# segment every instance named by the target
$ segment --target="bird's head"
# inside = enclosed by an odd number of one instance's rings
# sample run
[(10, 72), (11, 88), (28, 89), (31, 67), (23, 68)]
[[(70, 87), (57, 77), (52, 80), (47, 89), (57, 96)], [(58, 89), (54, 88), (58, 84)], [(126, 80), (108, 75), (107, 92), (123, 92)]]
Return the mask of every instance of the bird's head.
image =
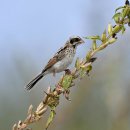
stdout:
[(70, 37), (69, 42), (72, 46), (76, 47), (81, 44), (84, 43), (83, 39), (78, 36), (72, 36), (74, 37)]

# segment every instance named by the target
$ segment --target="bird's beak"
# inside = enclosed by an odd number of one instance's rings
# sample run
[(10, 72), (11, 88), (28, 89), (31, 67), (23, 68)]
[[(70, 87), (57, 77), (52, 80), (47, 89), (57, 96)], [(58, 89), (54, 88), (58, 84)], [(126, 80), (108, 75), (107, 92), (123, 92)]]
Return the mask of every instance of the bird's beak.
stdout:
[(80, 43), (83, 44), (81, 43), (85, 43), (85, 41), (81, 39)]

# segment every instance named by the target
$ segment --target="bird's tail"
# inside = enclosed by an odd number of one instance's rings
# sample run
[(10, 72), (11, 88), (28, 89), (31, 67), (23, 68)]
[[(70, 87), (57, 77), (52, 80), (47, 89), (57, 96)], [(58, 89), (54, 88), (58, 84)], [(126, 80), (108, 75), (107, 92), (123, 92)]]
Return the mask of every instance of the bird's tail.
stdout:
[(44, 73), (40, 73), (40, 74), (31, 81), (30, 81), (26, 87), (24, 87), (28, 90), (30, 90), (32, 87), (33, 89), (33, 87), (44, 75)]

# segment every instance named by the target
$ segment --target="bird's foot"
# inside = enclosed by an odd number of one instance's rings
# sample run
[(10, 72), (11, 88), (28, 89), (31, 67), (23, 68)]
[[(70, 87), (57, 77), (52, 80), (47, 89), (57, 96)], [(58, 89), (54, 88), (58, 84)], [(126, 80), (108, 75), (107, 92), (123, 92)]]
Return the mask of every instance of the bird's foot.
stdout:
[(65, 69), (64, 72), (65, 70), (65, 74), (71, 74), (71, 73), (70, 69)]

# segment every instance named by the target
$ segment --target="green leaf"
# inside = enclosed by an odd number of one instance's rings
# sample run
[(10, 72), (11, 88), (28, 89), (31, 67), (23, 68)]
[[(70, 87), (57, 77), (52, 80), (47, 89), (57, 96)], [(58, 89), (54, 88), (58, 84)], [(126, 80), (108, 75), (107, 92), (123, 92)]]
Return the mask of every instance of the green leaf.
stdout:
[(108, 34), (111, 35), (112, 35), (112, 26), (110, 22), (108, 25)]
[(94, 40), (101, 40), (100, 36), (96, 35), (98, 36), (91, 36), (85, 37), (83, 38)]
[(80, 78), (84, 78), (82, 77), (86, 76), (86, 68), (82, 68), (80, 72)]
[(97, 45), (96, 40), (93, 40), (92, 49), (95, 50), (97, 49)]
[(130, 10), (127, 16), (130, 20)]
[(91, 55), (92, 51), (91, 50), (87, 53), (86, 57), (86, 61), (89, 61), (91, 59)]
[(63, 77), (62, 84), (61, 84), (64, 89), (66, 90), (70, 88), (73, 78), (74, 77), (70, 74), (68, 75), (66, 75)]
[(128, 15), (129, 15), (130, 8), (128, 7), (130, 6), (126, 6), (122, 11), (122, 18), (124, 18)]
[(112, 44), (117, 41), (117, 38), (112, 38), (107, 42), (110, 44)]
[(80, 67), (80, 62), (79, 58), (77, 58), (75, 63), (75, 67), (78, 71)]
[(47, 130), (49, 126), (52, 122), (56, 113), (55, 112), (55, 106), (51, 111), (48, 119), (46, 125), (46, 130)]
[(92, 69), (92, 65), (91, 65), (87, 67), (87, 74), (89, 74), (89, 73)]
[(91, 65), (87, 67), (87, 70), (90, 71), (92, 70), (92, 65)]
[(119, 11), (117, 14), (116, 12), (112, 18), (114, 19), (116, 17), (121, 17), (121, 13)]
[(105, 29), (101, 37), (102, 42), (105, 42), (107, 38), (106, 30)]
[(114, 16), (112, 17), (115, 21), (117, 24), (120, 20), (122, 15), (119, 11), (119, 13), (114, 14)]
[(82, 77), (86, 76), (86, 74), (90, 74), (89, 73), (92, 69), (92, 65), (88, 65), (90, 66), (82, 66), (81, 69), (80, 74), (80, 78), (84, 78)]
[(115, 34), (121, 31), (122, 27), (122, 25), (116, 25), (113, 29), (112, 33)]
[(125, 26), (122, 26), (122, 33), (123, 35), (126, 29)]
[(114, 11), (116, 12), (121, 9), (125, 8), (125, 6), (121, 6), (119, 7)]

